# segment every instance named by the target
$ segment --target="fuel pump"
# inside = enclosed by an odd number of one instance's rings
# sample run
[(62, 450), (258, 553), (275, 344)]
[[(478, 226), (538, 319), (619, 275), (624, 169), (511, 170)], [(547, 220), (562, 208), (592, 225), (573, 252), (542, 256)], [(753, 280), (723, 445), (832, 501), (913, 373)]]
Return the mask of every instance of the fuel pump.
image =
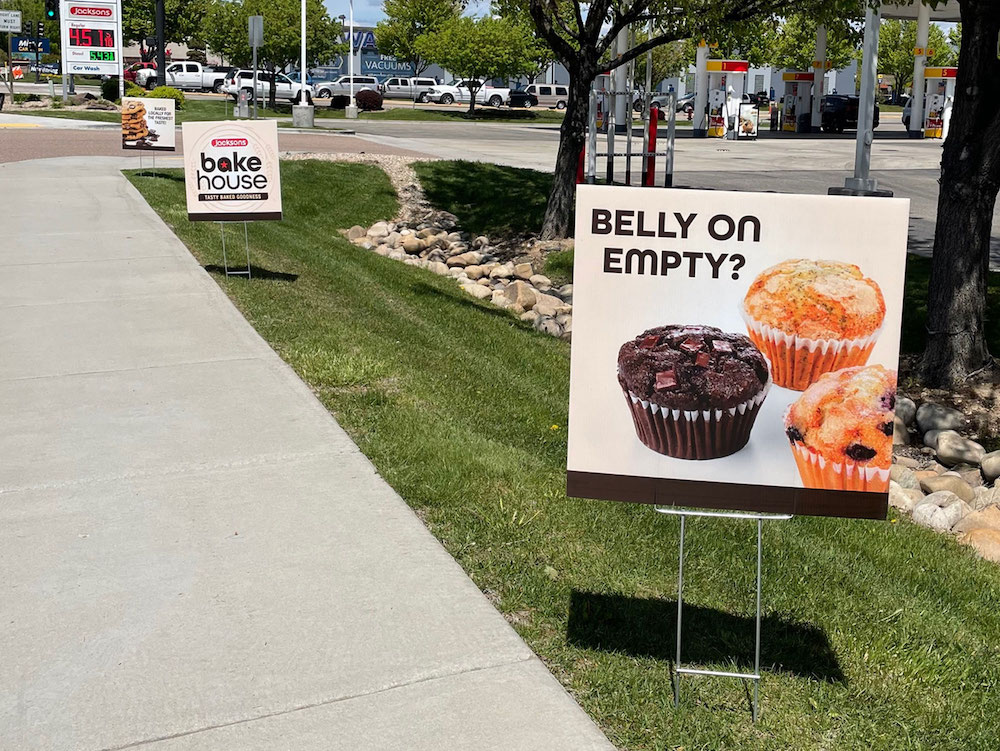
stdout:
[(927, 67), (924, 73), (925, 80), (924, 107), (925, 114), (924, 133), (925, 138), (947, 139), (950, 122), (952, 106), (954, 100), (957, 71), (956, 67)]
[(740, 104), (745, 88), (746, 75), (749, 69), (749, 61), (731, 60), (706, 60), (706, 68), (708, 79), (708, 137), (725, 138), (736, 126)]
[(792, 71), (783, 73), (784, 91), (783, 103), (782, 130), (786, 132), (801, 133), (811, 133), (811, 100), (814, 77), (813, 72), (800, 72)]

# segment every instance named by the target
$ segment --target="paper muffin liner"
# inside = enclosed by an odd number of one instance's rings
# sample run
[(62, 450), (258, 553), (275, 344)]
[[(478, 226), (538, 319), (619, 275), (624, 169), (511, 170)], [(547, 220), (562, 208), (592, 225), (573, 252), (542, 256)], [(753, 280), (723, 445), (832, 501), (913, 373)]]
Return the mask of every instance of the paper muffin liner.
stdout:
[(798, 391), (803, 391), (825, 373), (849, 367), (865, 365), (881, 331), (881, 324), (870, 336), (854, 339), (816, 339), (789, 334), (753, 318), (741, 303), (740, 312), (747, 326), (749, 337), (770, 362), (772, 379), (776, 385)]
[(749, 400), (730, 408), (706, 410), (684, 410), (665, 408), (642, 399), (627, 388), (620, 376), (619, 381), (628, 404), (639, 440), (653, 451), (676, 458), (694, 460), (715, 459), (735, 453), (746, 445), (758, 413), (771, 385), (770, 378), (760, 392)]
[(849, 460), (837, 463), (829, 460), (810, 448), (797, 442), (791, 445), (797, 466), (804, 485), (808, 488), (873, 492), (888, 492), (890, 469), (871, 466), (864, 466)]

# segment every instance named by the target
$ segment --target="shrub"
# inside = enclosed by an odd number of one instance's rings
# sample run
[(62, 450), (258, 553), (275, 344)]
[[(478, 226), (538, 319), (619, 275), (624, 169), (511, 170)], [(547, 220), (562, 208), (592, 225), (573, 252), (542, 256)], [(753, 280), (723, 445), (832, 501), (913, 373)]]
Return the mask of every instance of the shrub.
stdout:
[(106, 100), (113, 101), (118, 100), (119, 83), (117, 77), (110, 77), (101, 83), (101, 98)]
[(22, 104), (28, 102), (36, 102), (41, 101), (40, 97), (36, 94), (19, 94), (15, 93), (13, 97), (13, 102), (16, 104)]
[(363, 111), (373, 111), (382, 109), (383, 98), (380, 92), (369, 89), (363, 89), (355, 94), (355, 100), (358, 108)]
[(185, 96), (181, 91), (175, 88), (166, 86), (159, 86), (146, 93), (145, 97), (152, 98), (174, 99), (175, 103), (175, 108), (179, 110), (183, 109), (185, 101)]
[(349, 105), (350, 99), (348, 95), (335, 95), (331, 97), (330, 106), (331, 109), (340, 110), (344, 110)]
[(130, 97), (147, 97), (147, 91), (133, 82), (128, 80), (125, 85), (125, 96)]

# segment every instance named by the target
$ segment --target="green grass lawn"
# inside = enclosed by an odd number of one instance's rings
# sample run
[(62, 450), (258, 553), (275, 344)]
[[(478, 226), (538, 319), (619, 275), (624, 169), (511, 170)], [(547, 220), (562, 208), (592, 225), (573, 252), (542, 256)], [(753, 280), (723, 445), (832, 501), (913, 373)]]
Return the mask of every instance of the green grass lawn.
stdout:
[[(570, 344), (535, 332), (505, 312), (474, 300), (449, 280), (354, 247), (331, 229), (392, 217), (396, 204), (387, 178), (370, 166), (303, 161), (282, 164), (285, 221), (256, 223), (249, 228), (254, 280), (222, 277), (218, 226), (187, 221), (180, 170), (128, 177), (278, 353), (299, 373), (377, 467), (620, 749), (785, 751), (832, 749), (960, 751), (996, 748), (1000, 719), (1000, 567), (977, 559), (953, 540), (894, 517), (888, 522), (803, 518), (765, 525), (765, 553), (762, 718), (750, 722), (747, 684), (730, 679), (685, 678), (682, 707), (673, 709), (671, 680), (678, 524), (644, 506), (566, 498), (564, 488)], [(688, 525), (684, 659), (721, 669), (745, 669), (752, 661), (754, 529), (745, 522), (696, 518)]]

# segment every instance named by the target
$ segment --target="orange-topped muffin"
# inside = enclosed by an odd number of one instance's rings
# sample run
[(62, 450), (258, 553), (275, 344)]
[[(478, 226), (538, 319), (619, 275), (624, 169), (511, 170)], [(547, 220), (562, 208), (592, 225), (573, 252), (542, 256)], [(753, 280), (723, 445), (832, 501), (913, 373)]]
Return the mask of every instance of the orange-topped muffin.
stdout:
[(777, 385), (802, 391), (826, 372), (865, 364), (873, 348), (885, 316), (885, 303), (880, 288), (872, 279), (865, 277), (858, 266), (835, 261), (791, 259), (771, 267), (757, 276), (746, 294), (741, 310), (751, 338), (771, 362), (773, 379)]
[(824, 374), (801, 395), (786, 411), (784, 422), (802, 480), (806, 487), (884, 492), (888, 490), (888, 475), (892, 457), (892, 443), (896, 382), (896, 373), (879, 365), (852, 367)]

